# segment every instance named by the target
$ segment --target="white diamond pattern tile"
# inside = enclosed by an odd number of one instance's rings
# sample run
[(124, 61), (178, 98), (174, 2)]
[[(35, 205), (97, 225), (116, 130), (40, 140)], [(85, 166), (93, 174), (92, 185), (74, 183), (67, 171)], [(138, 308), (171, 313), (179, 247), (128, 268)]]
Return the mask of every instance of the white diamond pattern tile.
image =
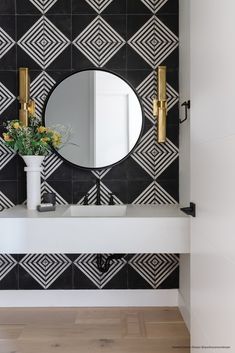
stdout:
[(98, 66), (102, 66), (106, 64), (121, 48), (125, 44), (125, 40), (100, 16), (97, 16), (77, 37), (73, 42), (74, 46), (84, 54), (94, 65)]
[(70, 44), (70, 40), (46, 17), (42, 16), (23, 36), (18, 42), (18, 45), (43, 69), (47, 68)]
[(0, 254), (0, 281), (17, 265), (17, 261), (9, 254)]
[[(74, 262), (74, 263), (78, 269), (84, 273), (98, 288), (102, 289), (127, 263), (125, 259), (124, 258), (117, 260), (113, 260), (110, 267), (109, 271), (105, 273), (102, 273), (98, 270), (97, 265), (96, 258), (96, 254), (81, 254)], [(105, 259), (111, 254), (103, 254), (103, 258)]]
[(15, 41), (3, 30), (4, 29), (0, 27), (0, 59), (3, 58), (10, 49), (15, 45)]
[(97, 13), (101, 13), (112, 1), (113, 3), (113, 0), (86, 0), (86, 1)]
[(0, 192), (0, 206), (1, 206), (0, 208), (3, 207), (3, 209), (7, 209), (12, 207), (15, 206), (13, 202), (1, 191)]
[(6, 147), (2, 138), (0, 138), (0, 171), (6, 166), (15, 155), (14, 151), (13, 151), (9, 148), (7, 146)]
[(155, 69), (178, 47), (178, 37), (162, 22), (156, 16), (152, 16), (133, 36), (133, 37), (129, 39), (128, 44), (148, 63), (151, 67)]
[(44, 71), (42, 71), (33, 81), (30, 86), (30, 90), (32, 99), (35, 101), (36, 105), (36, 116), (40, 118), (42, 117), (42, 114), (45, 101), (49, 93), (56, 82), (54, 80), (49, 74)]
[[(168, 0), (140, 0), (150, 9), (153, 13), (157, 13), (164, 4), (167, 3)], [(170, 1), (172, 0), (169, 0)]]
[(2, 114), (14, 101), (16, 97), (10, 92), (8, 88), (4, 86), (2, 82), (0, 82), (0, 114)]
[(43, 166), (43, 170), (41, 174), (43, 179), (45, 179), (45, 180), (56, 171), (63, 162), (56, 154), (52, 153), (45, 157), (45, 158), (42, 165)]
[(165, 170), (178, 158), (179, 154), (178, 149), (168, 138), (164, 144), (160, 144), (156, 142), (156, 138), (157, 132), (154, 125), (143, 137), (134, 152), (131, 156), (151, 177), (155, 179), (160, 176), (163, 172)]
[[(148, 75), (141, 83), (137, 88), (137, 91), (141, 98), (144, 108), (145, 115), (152, 123), (156, 123), (156, 119), (153, 115), (153, 99), (157, 94), (157, 76), (156, 71), (154, 71)], [(167, 111), (169, 112), (179, 101), (179, 96), (177, 92), (167, 83), (166, 91), (167, 97)]]
[(20, 262), (20, 266), (26, 270), (42, 287), (46, 289), (70, 266), (72, 262), (66, 255), (62, 254), (26, 254)]
[(178, 204), (178, 202), (163, 188), (155, 181), (153, 181), (132, 203), (133, 204)]
[(155, 289), (159, 287), (163, 281), (167, 279), (170, 275), (179, 265), (179, 260), (177, 256), (173, 254), (137, 254), (129, 261), (129, 265), (133, 268)]
[(59, 0), (30, 0), (30, 1), (40, 12), (45, 13)]

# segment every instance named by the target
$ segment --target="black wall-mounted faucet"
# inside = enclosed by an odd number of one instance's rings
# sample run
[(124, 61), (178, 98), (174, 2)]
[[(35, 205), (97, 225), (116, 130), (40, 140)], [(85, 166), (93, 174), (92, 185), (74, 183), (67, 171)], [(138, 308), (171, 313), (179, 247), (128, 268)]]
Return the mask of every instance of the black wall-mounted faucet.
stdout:
[(100, 179), (97, 178), (96, 181), (97, 197), (96, 200), (96, 205), (101, 205), (101, 201), (100, 186)]

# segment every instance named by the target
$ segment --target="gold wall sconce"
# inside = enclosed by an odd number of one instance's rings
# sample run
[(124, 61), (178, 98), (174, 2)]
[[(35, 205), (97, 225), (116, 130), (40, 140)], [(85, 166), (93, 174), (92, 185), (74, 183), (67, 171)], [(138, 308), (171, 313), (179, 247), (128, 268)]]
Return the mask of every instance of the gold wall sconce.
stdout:
[(159, 66), (157, 70), (158, 83), (157, 86), (157, 97), (154, 97), (153, 102), (153, 117), (157, 117), (158, 121), (157, 138), (158, 143), (164, 143), (166, 140), (166, 125), (167, 109), (167, 105), (166, 84), (166, 66)]
[(28, 117), (30, 116), (34, 116), (35, 114), (35, 102), (31, 99), (30, 98), (30, 81), (29, 72), (28, 68), (19, 68), (19, 95), (18, 99), (20, 104), (19, 116), (19, 120), (21, 121), (23, 125), (28, 126)]

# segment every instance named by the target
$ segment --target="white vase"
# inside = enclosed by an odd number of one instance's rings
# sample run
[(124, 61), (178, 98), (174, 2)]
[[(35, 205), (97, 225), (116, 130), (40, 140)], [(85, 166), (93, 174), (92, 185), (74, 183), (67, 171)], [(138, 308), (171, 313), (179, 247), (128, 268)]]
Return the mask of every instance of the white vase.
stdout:
[(26, 166), (24, 170), (27, 174), (27, 208), (30, 210), (36, 210), (37, 206), (41, 203), (41, 173), (42, 169), (41, 165), (45, 157), (43, 156), (37, 156), (31, 155), (33, 156), (21, 156), (25, 162)]

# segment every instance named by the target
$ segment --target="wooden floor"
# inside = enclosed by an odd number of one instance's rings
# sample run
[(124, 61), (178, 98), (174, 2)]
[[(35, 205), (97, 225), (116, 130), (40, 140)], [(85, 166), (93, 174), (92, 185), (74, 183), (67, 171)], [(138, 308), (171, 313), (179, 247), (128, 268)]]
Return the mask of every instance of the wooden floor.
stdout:
[(39, 308), (35, 309), (0, 309), (0, 353), (97, 353), (102, 352), (113, 353), (189, 353), (189, 347), (189, 335), (187, 329), (177, 308), (54, 308)]

